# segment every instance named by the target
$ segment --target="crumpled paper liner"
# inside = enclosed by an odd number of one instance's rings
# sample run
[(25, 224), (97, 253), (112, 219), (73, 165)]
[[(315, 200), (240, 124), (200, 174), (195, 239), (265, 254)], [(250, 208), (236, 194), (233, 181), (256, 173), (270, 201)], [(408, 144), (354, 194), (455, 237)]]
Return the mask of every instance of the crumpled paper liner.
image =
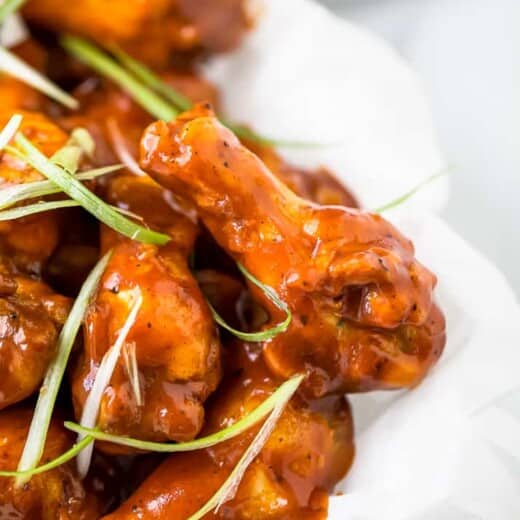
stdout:
[[(355, 418), (357, 454), (353, 469), (339, 488), (343, 495), (331, 498), (330, 520), (511, 520), (520, 518), (520, 358), (520, 309), (513, 293), (498, 270), (449, 228), (436, 214), (447, 198), (449, 178), (442, 178), (427, 186), (402, 207), (387, 214), (416, 244), (418, 258), (439, 276), (437, 298), (447, 316), (449, 337), (444, 356), (428, 378), (414, 391), (382, 392), (351, 396)], [(330, 144), (322, 148), (281, 150), (290, 159), (302, 165), (327, 165), (351, 187), (367, 208), (376, 208), (447, 167), (436, 145), (428, 103), (414, 74), (392, 49), (364, 30), (339, 19), (310, 0), (264, 0), (264, 13), (255, 31), (238, 51), (209, 63), (206, 72), (222, 89), (225, 113), (235, 120), (251, 123), (255, 129), (271, 137)]]

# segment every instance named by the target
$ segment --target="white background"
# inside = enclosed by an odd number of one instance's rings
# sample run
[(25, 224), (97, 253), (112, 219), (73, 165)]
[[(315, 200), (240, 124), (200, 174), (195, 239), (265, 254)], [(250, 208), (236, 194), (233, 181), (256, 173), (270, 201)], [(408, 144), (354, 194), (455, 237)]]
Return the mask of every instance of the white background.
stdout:
[(327, 5), (350, 20), (365, 26), (380, 34), (397, 49), (420, 75), (431, 101), (435, 123), (442, 149), (453, 168), (451, 172), (452, 197), (442, 214), (455, 229), (501, 268), (516, 291), (520, 296), (520, 242), (518, 238), (520, 222), (520, 108), (518, 104), (520, 93), (519, 67), (520, 59), (520, 0), (321, 0)]

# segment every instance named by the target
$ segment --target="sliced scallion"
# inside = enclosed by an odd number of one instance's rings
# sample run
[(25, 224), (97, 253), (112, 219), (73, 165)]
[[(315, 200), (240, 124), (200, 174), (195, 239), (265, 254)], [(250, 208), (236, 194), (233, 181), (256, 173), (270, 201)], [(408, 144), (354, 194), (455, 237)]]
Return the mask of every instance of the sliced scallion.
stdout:
[(44, 464), (28, 470), (22, 471), (12, 471), (0, 470), (0, 477), (14, 477), (28, 479), (35, 475), (54, 469), (68, 462), (77, 456), (85, 448), (95, 440), (91, 437), (86, 437), (80, 442), (75, 444), (68, 450), (54, 459)]
[(4, 22), (6, 18), (18, 10), (27, 0), (5, 0), (0, 6), (0, 25)]
[(4, 149), (4, 148), (13, 137), (16, 133), (22, 121), (23, 117), (19, 114), (14, 114), (9, 120), (5, 127), (4, 127), (0, 133), (0, 151)]
[(84, 154), (90, 157), (93, 156), (95, 149), (95, 143), (88, 131), (82, 128), (77, 128), (72, 131), (67, 143), (51, 156), (51, 161), (65, 169), (70, 173), (73, 174), (78, 170), (81, 158)]
[[(61, 188), (56, 185), (52, 182), (48, 180), (41, 180), (18, 185), (14, 185), (4, 188), (0, 188), (0, 210), (2, 210), (27, 199), (38, 198), (62, 192)], [(81, 172), (74, 177), (80, 181), (91, 180), (98, 177), (121, 169), (123, 165), (114, 165)], [(23, 159), (23, 154), (20, 155)]]
[(147, 243), (163, 245), (170, 240), (169, 236), (145, 228), (133, 222), (121, 214), (94, 194), (76, 178), (52, 162), (43, 154), (27, 139), (18, 132), (15, 141), (24, 154), (25, 160), (34, 168), (58, 186), (70, 197), (80, 203), (81, 206), (105, 224), (123, 235), (132, 239)]
[[(135, 78), (130, 75), (115, 61), (100, 49), (90, 43), (75, 37), (64, 37), (63, 46), (81, 60), (90, 65), (99, 72), (109, 77), (134, 96), (134, 99), (153, 115), (165, 120), (173, 119), (179, 112), (189, 110), (193, 105), (191, 100), (176, 90), (145, 65), (129, 55), (119, 47), (114, 45), (110, 47), (111, 52), (116, 56), (119, 61)], [(280, 140), (262, 136), (242, 125), (235, 124), (221, 118), (221, 122), (241, 138), (268, 146), (290, 147), (297, 148), (309, 148), (327, 146), (322, 144)], [(151, 101), (153, 90), (173, 105), (169, 111), (157, 112), (157, 97), (155, 102)], [(141, 98), (146, 98), (144, 103)], [(140, 84), (140, 90), (136, 86)]]
[(128, 378), (133, 391), (137, 406), (142, 406), (143, 404), (142, 396), (139, 377), (136, 346), (135, 341), (128, 344), (125, 344), (122, 351)]
[(3, 72), (25, 83), (48, 96), (58, 102), (71, 109), (77, 109), (79, 105), (78, 101), (64, 91), (40, 73), (31, 67), (15, 55), (0, 45), (0, 72)]
[(184, 111), (189, 110), (192, 106), (191, 100), (183, 95), (165, 82), (149, 68), (129, 55), (117, 46), (112, 46), (111, 50), (121, 63), (140, 80), (146, 85), (154, 90), (176, 106), (179, 110)]
[(286, 317), (284, 321), (271, 328), (257, 332), (243, 332), (236, 329), (227, 324), (210, 303), (208, 302), (213, 318), (219, 325), (232, 334), (242, 340), (252, 342), (262, 342), (273, 338), (279, 334), (285, 332), (291, 323), (292, 318), (292, 314), (289, 308), (285, 302), (281, 300), (275, 290), (264, 284), (256, 278), (239, 263), (236, 264), (246, 279), (261, 289), (269, 300), (279, 309), (286, 313)]
[(4, 221), (13, 220), (26, 217), (32, 215), (43, 212), (65, 208), (75, 207), (79, 206), (79, 203), (73, 200), (68, 199), (64, 200), (43, 202), (37, 202), (37, 203), (6, 210), (0, 212), (0, 221)]
[(145, 451), (168, 453), (194, 451), (211, 447), (235, 437), (252, 427), (271, 413), (278, 404), (290, 398), (301, 381), (303, 376), (296, 376), (281, 385), (277, 390), (250, 413), (232, 425), (216, 433), (190, 441), (179, 443), (161, 443), (141, 440), (110, 434), (91, 428), (87, 428), (72, 422), (65, 422), (65, 427), (75, 432), (90, 436), (97, 440), (109, 442), (128, 447)]
[[(114, 343), (105, 354), (102, 359), (96, 374), (92, 387), (84, 404), (83, 410), (80, 423), (83, 427), (93, 428), (97, 421), (104, 391), (109, 384), (127, 336), (131, 328), (134, 324), (137, 314), (142, 304), (142, 296), (139, 291), (135, 298), (130, 311)], [(79, 454), (77, 461), (78, 471), (80, 478), (84, 478), (88, 472), (92, 456), (94, 446), (92, 444)], [(84, 433), (79, 433), (78, 438), (78, 443), (85, 438)]]
[[(111, 252), (101, 258), (92, 270), (82, 286), (59, 336), (56, 349), (56, 356), (50, 364), (41, 387), (29, 430), (17, 470), (23, 472), (35, 469), (39, 462), (43, 453), (50, 423), (58, 391), (61, 384), (72, 348), (89, 303), (109, 260)], [(30, 473), (17, 477), (16, 483), (19, 487), (30, 479)]]
[(254, 459), (260, 452), (264, 446), (275, 427), (277, 422), (289, 400), (296, 391), (304, 376), (299, 376), (287, 381), (292, 384), (287, 388), (287, 392), (278, 402), (258, 433), (224, 483), (205, 505), (194, 514), (190, 516), (188, 520), (199, 520), (214, 509), (217, 511), (225, 502), (233, 499), (245, 472)]
[(61, 38), (61, 43), (63, 47), (78, 59), (91, 67), (103, 75), (109, 78), (129, 93), (138, 104), (157, 118), (169, 121), (176, 117), (178, 111), (154, 92), (142, 85), (135, 77), (130, 74), (115, 61), (91, 43), (78, 37), (66, 35)]
[(374, 213), (379, 214), (399, 206), (406, 202), (411, 198), (419, 191), (424, 187), (440, 177), (446, 175), (446, 172), (442, 172), (433, 175), (422, 181), (415, 186), (404, 194), (385, 204), (371, 211)]

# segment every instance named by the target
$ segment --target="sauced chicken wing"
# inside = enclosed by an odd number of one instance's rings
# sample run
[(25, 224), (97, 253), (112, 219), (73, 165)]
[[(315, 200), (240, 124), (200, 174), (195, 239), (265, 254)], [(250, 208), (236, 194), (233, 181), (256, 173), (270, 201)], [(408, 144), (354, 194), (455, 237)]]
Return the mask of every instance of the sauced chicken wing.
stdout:
[[(353, 459), (352, 424), (349, 407), (344, 397), (337, 396), (310, 402), (295, 398), (288, 405), (260, 454), (247, 469), (234, 498), (222, 506), (218, 513), (211, 513), (204, 517), (240, 520), (291, 519), (296, 518), (325, 519), (327, 515), (327, 494), (346, 473)], [(105, 520), (157, 519), (174, 518), (180, 520), (185, 519), (202, 507), (223, 483), (260, 428), (256, 426), (238, 437), (209, 449), (170, 456), (117, 511), (107, 516)], [(228, 353), (227, 375), (209, 409), (205, 434), (223, 429), (247, 414), (270, 395), (278, 384), (266, 367), (256, 346), (238, 343), (231, 346)]]
[(45, 283), (23, 276), (14, 274), (5, 261), (0, 266), (0, 409), (22, 400), (36, 391), (44, 376), (48, 365), (54, 355), (59, 331), (67, 316), (69, 308), (69, 300), (55, 293)]
[(53, 30), (78, 33), (99, 41), (103, 45), (110, 43), (118, 43), (149, 63), (166, 64), (173, 51), (202, 51), (217, 52), (229, 50), (237, 45), (250, 23), (244, 0), (113, 0), (109, 3), (98, 0), (78, 0), (71, 4), (66, 5), (59, 0), (31, 0), (25, 8), (23, 12), (29, 21)]
[[(57, 246), (59, 238), (59, 226), (60, 212), (50, 211), (19, 219), (0, 222), (0, 254), (8, 256), (13, 259), (16, 265), (23, 270), (33, 273), (40, 273), (43, 265)], [(37, 146), (46, 156), (50, 156), (66, 143), (67, 134), (43, 115), (35, 112), (18, 111), (23, 117), (20, 131)], [(45, 178), (21, 159), (5, 151), (0, 153), (0, 189), (14, 185), (40, 180)], [(12, 111), (8, 109), (0, 112), (0, 127), (4, 126), (12, 115)]]
[(193, 438), (200, 430), (204, 415), (203, 402), (216, 387), (220, 377), (220, 358), (218, 337), (208, 307), (188, 267), (187, 258), (195, 238), (196, 228), (192, 222), (172, 208), (168, 193), (149, 178), (130, 175), (122, 175), (110, 180), (105, 197), (108, 201), (142, 216), (147, 224), (171, 236), (171, 242), (160, 248), (127, 239), (106, 228), (102, 228), (102, 251), (113, 248), (113, 253), (104, 274), (92, 311), (87, 315), (85, 331), (85, 352), (74, 377), (73, 392), (76, 408), (80, 412), (103, 356), (112, 344), (130, 312), (133, 295), (137, 292), (142, 296), (142, 305), (127, 337), (127, 348), (135, 348), (143, 404), (137, 402), (122, 358), (103, 397), (98, 424), (104, 430), (146, 439), (163, 440), (184, 440)]
[[(276, 374), (286, 377), (297, 372), (307, 371), (306, 391), (316, 396), (332, 392), (393, 388), (417, 384), (440, 355), (445, 341), (443, 315), (432, 303), (432, 292), (436, 282), (435, 276), (415, 260), (413, 245), (382, 217), (357, 210), (333, 206), (319, 206), (302, 200), (278, 181), (258, 158), (249, 151), (202, 106), (170, 123), (158, 122), (147, 129), (142, 141), (142, 165), (159, 183), (195, 203), (200, 217), (220, 245), (260, 280), (274, 288), (292, 309), (293, 319), (288, 331), (265, 343), (265, 359)], [(266, 327), (284, 318), (258, 289), (252, 287), (252, 291), (271, 313), (271, 321)]]
[[(92, 520), (104, 512), (104, 501), (88, 490), (76, 475), (73, 461), (54, 469), (32, 477), (30, 481), (21, 487), (16, 486), (13, 478), (0, 477), (0, 518), (5, 519), (34, 520)], [(32, 416), (32, 410), (15, 408), (0, 412), (0, 470), (15, 470), (22, 452)], [(61, 427), (57, 421), (52, 421), (41, 463), (43, 464), (57, 457), (69, 449), (72, 444), (73, 436)], [(102, 480), (97, 480), (96, 488), (101, 488)]]

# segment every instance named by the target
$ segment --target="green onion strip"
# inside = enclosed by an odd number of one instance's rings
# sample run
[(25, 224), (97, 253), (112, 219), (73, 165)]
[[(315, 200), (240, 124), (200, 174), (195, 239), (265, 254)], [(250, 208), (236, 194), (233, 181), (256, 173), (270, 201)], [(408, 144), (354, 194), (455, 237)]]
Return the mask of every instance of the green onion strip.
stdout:
[(58, 102), (71, 109), (77, 109), (79, 105), (78, 101), (57, 86), (36, 70), (31, 67), (15, 55), (0, 45), (0, 72), (3, 72), (25, 83), (48, 96)]
[[(62, 192), (62, 190), (52, 182), (48, 180), (43, 180), (10, 186), (6, 188), (0, 189), (0, 210), (5, 209), (17, 203), (28, 199), (37, 198)], [(123, 165), (114, 165), (86, 171), (75, 175), (76, 179), (82, 181), (87, 180), (91, 180), (96, 178), (121, 169)], [(23, 153), (20, 157), (24, 158)]]
[(429, 184), (442, 176), (446, 175), (446, 171), (432, 175), (419, 183), (411, 189), (404, 194), (389, 202), (384, 205), (372, 210), (373, 213), (379, 214), (387, 211), (401, 205), (413, 197), (416, 193)]
[(233, 499), (245, 472), (247, 468), (262, 449), (274, 429), (279, 418), (288, 402), (297, 389), (303, 379), (303, 376), (296, 376), (287, 382), (286, 392), (279, 400), (268, 418), (229, 476), (224, 483), (202, 508), (188, 518), (188, 520), (199, 520), (214, 509), (217, 511), (225, 502)]
[(247, 271), (240, 263), (236, 264), (246, 279), (261, 289), (269, 300), (279, 309), (286, 313), (286, 317), (284, 321), (271, 328), (257, 332), (243, 332), (236, 329), (227, 324), (214, 308), (208, 300), (208, 304), (214, 320), (222, 327), (229, 332), (240, 339), (251, 342), (262, 342), (273, 338), (279, 334), (285, 332), (291, 323), (292, 318), (292, 314), (288, 306), (277, 294), (274, 289), (264, 284)]
[(15, 114), (11, 116), (11, 117), (5, 127), (1, 130), (0, 135), (0, 151), (4, 149), (8, 143), (14, 136), (19, 128), (23, 118), (20, 114)]
[[(140, 291), (136, 289), (136, 293), (133, 298), (132, 307), (114, 343), (107, 351), (104, 355), (99, 366), (91, 389), (84, 404), (81, 419), (81, 425), (87, 427), (93, 427), (97, 421), (103, 395), (106, 388), (109, 384), (129, 332), (131, 328), (134, 324), (139, 310), (142, 304), (143, 299)], [(94, 446), (90, 445), (78, 455), (77, 463), (78, 471), (80, 478), (84, 478), (87, 474), (90, 466)], [(84, 439), (85, 435), (79, 432), (78, 438), (78, 442)]]
[(101, 51), (94, 45), (80, 38), (72, 36), (64, 36), (61, 40), (63, 47), (78, 59), (112, 80), (130, 94), (138, 104), (157, 118), (168, 121), (177, 116), (178, 112), (168, 103), (144, 86), (130, 74), (120, 66), (117, 62)]
[(84, 449), (95, 440), (91, 437), (85, 437), (82, 441), (75, 444), (68, 450), (54, 459), (40, 466), (23, 471), (10, 471), (0, 470), (0, 477), (17, 477), (21, 479), (28, 479), (35, 475), (54, 469), (68, 462), (74, 458)]
[(61, 384), (73, 345), (91, 298), (96, 289), (110, 257), (110, 251), (100, 259), (85, 281), (76, 299), (59, 336), (56, 349), (57, 353), (47, 370), (39, 395), (23, 451), (18, 466), (17, 470), (25, 473), (17, 478), (16, 483), (19, 487), (30, 479), (31, 471), (35, 469), (42, 456), (49, 427), (58, 391)]
[(5, 0), (0, 6), (0, 25), (5, 21), (7, 17), (16, 12), (27, 0)]
[(233, 438), (247, 430), (271, 413), (276, 406), (294, 393), (295, 389), (301, 382), (303, 376), (296, 376), (281, 385), (277, 390), (250, 413), (229, 427), (208, 436), (181, 443), (162, 443), (140, 440), (106, 433), (96, 429), (85, 427), (73, 422), (65, 422), (65, 427), (70, 430), (93, 438), (100, 441), (104, 441), (140, 450), (165, 453), (185, 452), (208, 448)]
[(98, 197), (85, 186), (80, 181), (65, 170), (52, 162), (43, 154), (27, 139), (22, 134), (17, 134), (15, 140), (17, 144), (25, 154), (25, 160), (33, 167), (58, 186), (70, 197), (78, 202), (89, 212), (105, 224), (125, 236), (138, 241), (160, 245), (167, 243), (171, 239), (167, 235), (147, 229), (128, 219)]
[(43, 212), (65, 208), (75, 207), (79, 206), (79, 203), (73, 200), (68, 199), (66, 200), (43, 202), (38, 202), (34, 204), (18, 207), (11, 209), (0, 211), (0, 221), (4, 221), (13, 220), (26, 217), (32, 215)]

